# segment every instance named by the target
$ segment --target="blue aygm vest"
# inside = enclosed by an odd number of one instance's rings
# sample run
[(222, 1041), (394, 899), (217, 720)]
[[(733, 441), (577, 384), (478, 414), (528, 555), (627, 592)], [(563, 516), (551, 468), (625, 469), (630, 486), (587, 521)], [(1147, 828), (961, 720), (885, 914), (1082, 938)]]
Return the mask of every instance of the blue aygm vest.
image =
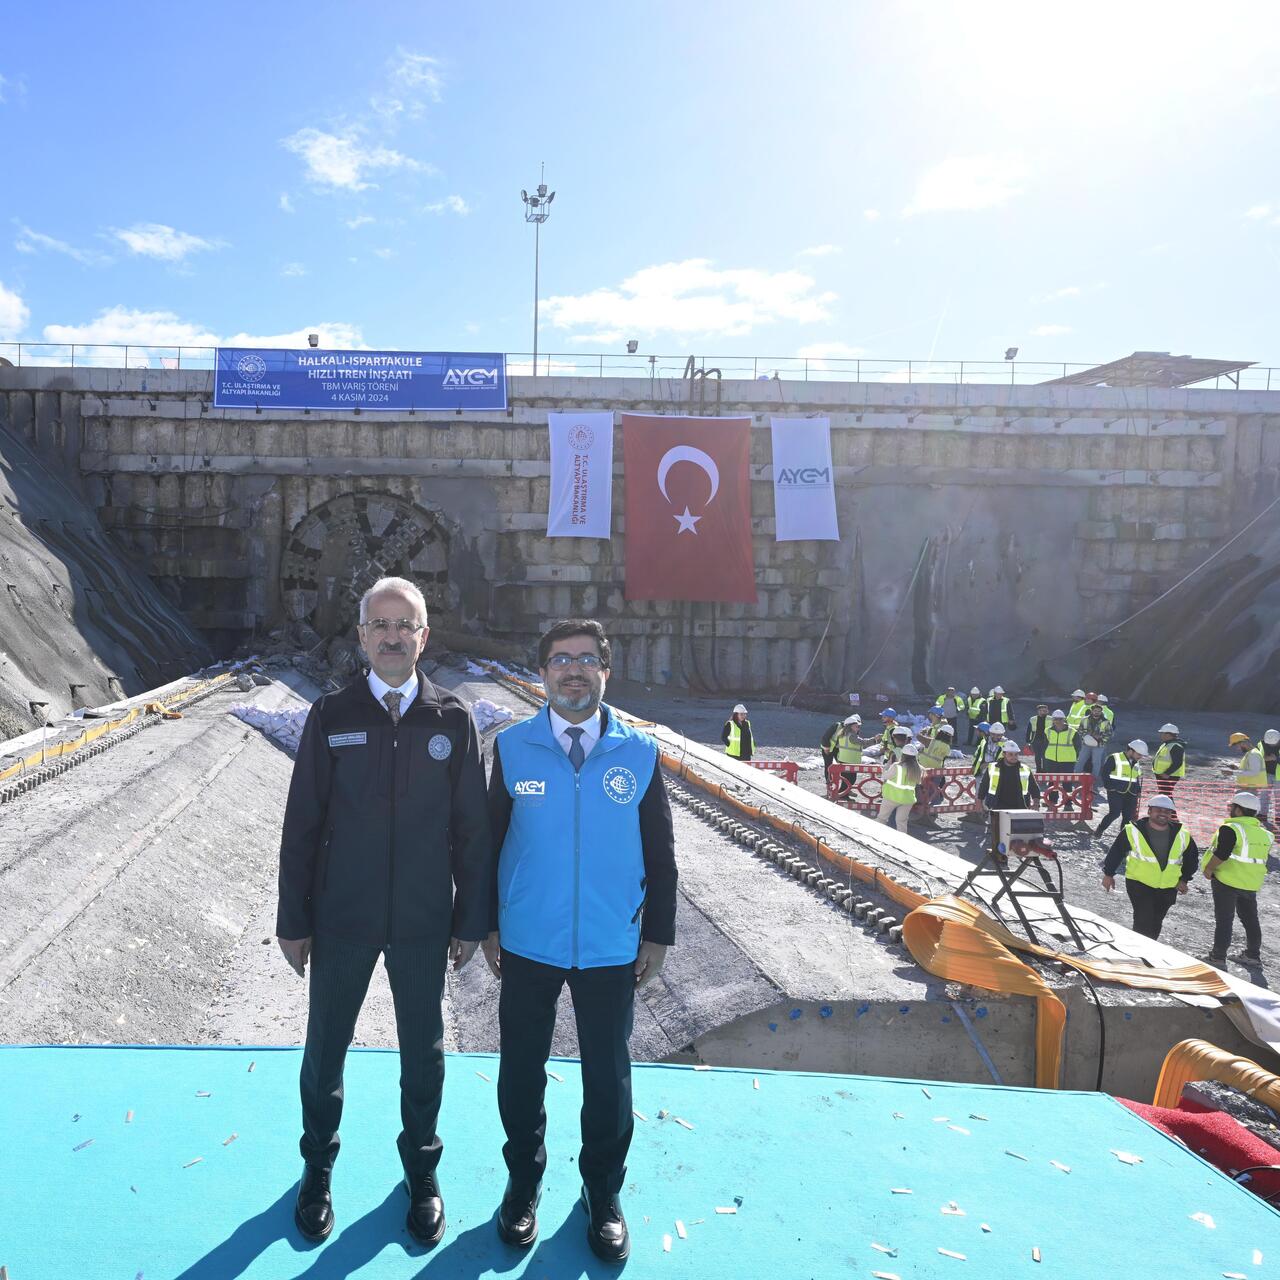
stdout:
[(498, 865), (499, 926), (501, 946), (529, 959), (561, 968), (588, 968), (631, 963), (638, 953), (645, 881), (638, 808), (657, 766), (657, 746), (651, 738), (624, 725), (610, 708), (605, 730), (577, 774), (553, 732), (546, 707), (535, 715), (502, 731), (495, 740), (513, 810)]

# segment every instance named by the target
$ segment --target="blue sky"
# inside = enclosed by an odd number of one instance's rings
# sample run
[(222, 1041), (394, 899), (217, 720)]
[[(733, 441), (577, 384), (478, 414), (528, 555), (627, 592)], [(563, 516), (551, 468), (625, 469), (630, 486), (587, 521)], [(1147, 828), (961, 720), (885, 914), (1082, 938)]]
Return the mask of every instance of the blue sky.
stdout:
[(642, 3), (636, 4), (228, 3), (206, 6), (78, 2), (8, 9), (0, 49), (0, 339), (184, 344), (268, 340), (289, 346), (319, 328), (327, 345), (530, 351), (534, 230), (524, 223), (519, 191), (537, 184), (541, 160), (557, 198), (542, 236), (541, 349), (618, 354), (633, 337), (642, 353), (997, 360), (1009, 344), (1034, 361), (1096, 361), (1147, 348), (1280, 364), (1274, 320), (1280, 273), (1280, 10), (1266, 4), (1090, 3)]

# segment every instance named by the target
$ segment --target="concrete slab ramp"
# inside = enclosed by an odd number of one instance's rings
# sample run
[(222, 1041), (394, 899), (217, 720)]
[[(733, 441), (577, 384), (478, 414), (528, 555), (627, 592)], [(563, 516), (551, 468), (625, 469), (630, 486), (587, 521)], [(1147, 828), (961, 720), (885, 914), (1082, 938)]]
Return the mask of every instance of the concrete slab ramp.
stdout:
[(16, 436), (0, 427), (0, 740), (37, 724), (29, 703), (48, 702), (46, 714), (55, 718), (78, 706), (103, 704), (147, 690), (200, 667), (212, 659), (206, 644), (152, 583), (105, 534), (95, 511)]

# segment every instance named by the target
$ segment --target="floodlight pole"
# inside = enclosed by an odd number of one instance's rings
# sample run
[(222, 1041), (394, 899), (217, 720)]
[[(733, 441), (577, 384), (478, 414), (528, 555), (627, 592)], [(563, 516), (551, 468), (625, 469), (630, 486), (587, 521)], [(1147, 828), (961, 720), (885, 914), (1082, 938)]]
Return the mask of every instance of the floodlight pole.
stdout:
[(540, 228), (549, 216), (549, 205), (554, 200), (555, 192), (549, 192), (545, 183), (545, 165), (542, 165), (540, 175), (540, 182), (534, 195), (529, 195), (527, 191), (521, 190), (522, 200), (525, 206), (525, 221), (535, 225), (535, 275), (532, 376), (537, 376), (539, 299), (540, 245)]

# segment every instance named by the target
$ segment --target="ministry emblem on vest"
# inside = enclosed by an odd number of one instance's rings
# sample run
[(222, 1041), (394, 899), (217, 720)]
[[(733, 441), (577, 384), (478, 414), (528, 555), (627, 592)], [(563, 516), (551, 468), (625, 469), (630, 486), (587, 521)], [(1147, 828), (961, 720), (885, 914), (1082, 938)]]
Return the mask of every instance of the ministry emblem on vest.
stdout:
[(443, 734), (437, 734), (430, 739), (428, 745), (428, 751), (431, 758), (441, 761), (448, 759), (452, 750), (452, 744), (450, 738)]
[(638, 785), (635, 775), (626, 767), (616, 766), (607, 770), (603, 779), (603, 787), (606, 795), (618, 804), (627, 804), (634, 798)]

